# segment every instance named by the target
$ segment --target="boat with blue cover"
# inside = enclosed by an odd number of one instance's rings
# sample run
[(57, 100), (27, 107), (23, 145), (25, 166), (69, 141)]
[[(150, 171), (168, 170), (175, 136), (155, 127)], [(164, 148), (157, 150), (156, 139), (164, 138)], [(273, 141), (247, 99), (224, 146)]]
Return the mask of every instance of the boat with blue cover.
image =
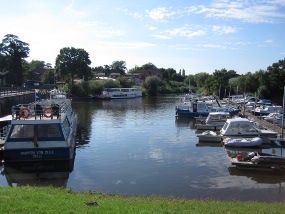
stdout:
[(49, 99), (41, 100), (26, 104), (20, 104), (12, 107), (12, 118), (7, 128), (6, 126), (6, 131), (3, 135), (4, 139), (4, 162), (15, 161), (33, 161), (56, 160), (62, 160), (71, 159), (75, 156), (75, 151), (77, 120), (77, 116), (71, 105), (71, 101), (64, 92), (56, 90), (51, 90)]

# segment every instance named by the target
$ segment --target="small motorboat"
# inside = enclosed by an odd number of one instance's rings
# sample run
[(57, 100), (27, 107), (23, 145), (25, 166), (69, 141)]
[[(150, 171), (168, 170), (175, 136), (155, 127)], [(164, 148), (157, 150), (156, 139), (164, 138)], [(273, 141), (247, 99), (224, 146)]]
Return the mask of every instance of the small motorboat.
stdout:
[(222, 142), (223, 142), (224, 146), (233, 147), (257, 147), (262, 145), (262, 139), (259, 137), (255, 137), (251, 138), (224, 138)]
[(198, 139), (199, 137), (199, 142), (219, 142), (219, 144), (222, 140), (222, 137), (220, 135), (213, 131), (208, 130), (201, 133), (202, 134), (197, 134)]
[(240, 169), (245, 169), (260, 170), (264, 171), (271, 170), (284, 171), (285, 169), (285, 157), (280, 155), (275, 155), (267, 153), (261, 152), (247, 152), (249, 153), (242, 154), (242, 153), (238, 154), (234, 157), (230, 157), (231, 163), (233, 165), (234, 165)]

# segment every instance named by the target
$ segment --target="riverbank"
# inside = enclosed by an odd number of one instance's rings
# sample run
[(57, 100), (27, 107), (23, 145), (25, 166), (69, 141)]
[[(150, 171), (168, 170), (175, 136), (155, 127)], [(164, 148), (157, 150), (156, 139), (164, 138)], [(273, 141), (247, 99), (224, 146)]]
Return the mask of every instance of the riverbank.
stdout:
[(179, 198), (151, 196), (151, 197), (139, 196), (111, 195), (91, 192), (79, 193), (66, 189), (47, 187), (28, 187), (18, 187), (14, 188), (8, 187), (0, 187), (0, 213), (79, 213), (114, 213), (118, 214), (135, 213), (217, 213), (259, 213), (284, 213), (284, 203), (271, 203), (249, 202), (227, 201), (199, 200), (192, 200)]

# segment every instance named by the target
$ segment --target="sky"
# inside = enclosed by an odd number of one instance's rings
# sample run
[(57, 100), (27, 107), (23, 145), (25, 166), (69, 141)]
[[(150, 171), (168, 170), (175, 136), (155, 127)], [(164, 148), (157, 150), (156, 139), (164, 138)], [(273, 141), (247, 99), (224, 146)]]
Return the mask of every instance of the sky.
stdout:
[(184, 68), (186, 75), (206, 72), (211, 74), (217, 70), (225, 69), (235, 71), (239, 74), (253, 73), (261, 69), (265, 70), (274, 63), (285, 58), (285, 0), (238, 0), (234, 1), (222, 0), (24, 0), (0, 0), (0, 42), (8, 33), (18, 36), (20, 40), (29, 44), (30, 52), (27, 61), (38, 60), (55, 65), (55, 60), (61, 49), (67, 47), (81, 48), (89, 53), (89, 57), (92, 62), (91, 67), (110, 65), (115, 61), (125, 61), (128, 69), (150, 63), (159, 68), (173, 68), (178, 72)]

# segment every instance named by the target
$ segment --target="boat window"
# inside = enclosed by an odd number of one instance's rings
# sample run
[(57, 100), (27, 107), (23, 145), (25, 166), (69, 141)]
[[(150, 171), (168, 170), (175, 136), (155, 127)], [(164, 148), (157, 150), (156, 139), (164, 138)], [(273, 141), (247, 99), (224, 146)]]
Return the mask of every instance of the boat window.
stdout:
[(57, 124), (41, 124), (43, 125), (38, 125), (38, 138), (56, 138), (61, 137), (61, 134), (59, 129), (59, 125)]
[(12, 139), (21, 138), (33, 138), (34, 136), (34, 125), (14, 125), (11, 134), (10, 138)]
[(251, 124), (244, 124), (240, 126), (240, 131), (241, 133), (258, 132), (256, 129), (255, 130)]

